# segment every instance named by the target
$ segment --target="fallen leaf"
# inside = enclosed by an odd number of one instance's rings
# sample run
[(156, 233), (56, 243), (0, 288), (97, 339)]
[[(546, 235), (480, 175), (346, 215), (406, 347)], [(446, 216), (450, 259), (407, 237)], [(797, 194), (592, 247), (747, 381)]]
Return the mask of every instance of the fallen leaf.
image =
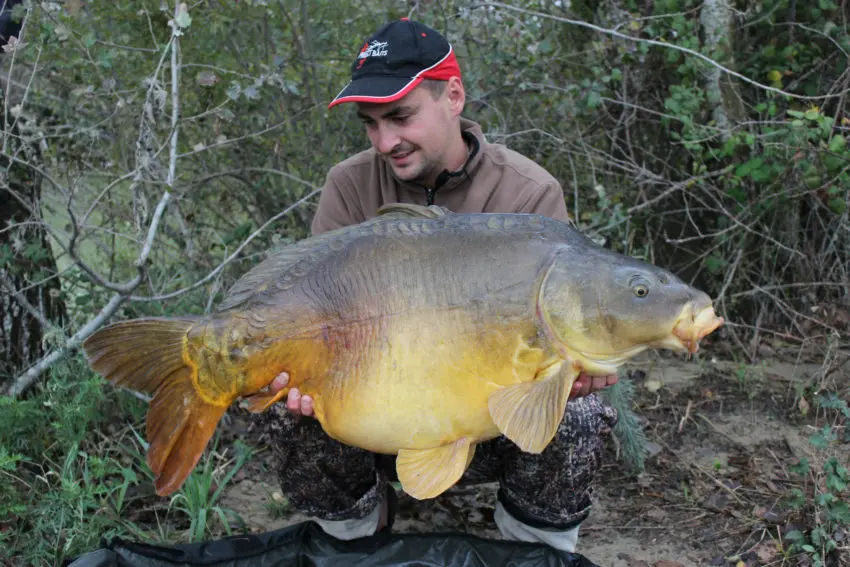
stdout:
[(717, 510), (723, 510), (728, 505), (729, 499), (728, 495), (724, 492), (719, 491), (714, 493), (708, 498), (704, 501), (704, 505), (709, 508)]
[(768, 564), (777, 559), (778, 551), (775, 545), (770, 543), (762, 542), (753, 550), (758, 558), (761, 564)]

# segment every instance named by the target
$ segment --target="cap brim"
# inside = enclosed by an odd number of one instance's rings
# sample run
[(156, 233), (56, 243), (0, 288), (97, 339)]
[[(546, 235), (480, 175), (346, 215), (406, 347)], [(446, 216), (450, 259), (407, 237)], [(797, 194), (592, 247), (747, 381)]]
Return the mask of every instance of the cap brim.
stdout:
[(351, 81), (333, 100), (328, 106), (328, 109), (340, 103), (357, 102), (388, 103), (399, 99), (406, 95), (422, 81), (424, 77), (408, 78), (370, 76)]

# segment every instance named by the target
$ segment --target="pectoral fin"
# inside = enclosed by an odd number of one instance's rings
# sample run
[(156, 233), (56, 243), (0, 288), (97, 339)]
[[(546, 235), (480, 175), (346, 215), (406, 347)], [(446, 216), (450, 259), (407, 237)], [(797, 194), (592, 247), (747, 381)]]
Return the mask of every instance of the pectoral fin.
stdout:
[(404, 491), (418, 500), (436, 497), (456, 483), (462, 476), (471, 462), (476, 446), (466, 438), (462, 438), (453, 443), (425, 450), (409, 450), (403, 449), (399, 451), (396, 465), (398, 477)]
[(524, 451), (532, 453), (540, 453), (553, 438), (563, 417), (569, 395), (578, 373), (568, 361), (549, 368), (542, 376), (531, 382), (526, 382), (499, 389), (491, 394), (488, 401), (491, 416), (500, 431)]

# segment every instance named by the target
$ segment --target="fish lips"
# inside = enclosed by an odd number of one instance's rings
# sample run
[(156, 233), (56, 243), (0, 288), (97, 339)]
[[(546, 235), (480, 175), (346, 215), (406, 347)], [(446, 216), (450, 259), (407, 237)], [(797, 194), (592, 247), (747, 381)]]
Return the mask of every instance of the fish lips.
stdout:
[(703, 338), (716, 330), (725, 323), (724, 318), (716, 314), (712, 306), (708, 305), (694, 310), (693, 305), (688, 305), (672, 329), (672, 338), (678, 342), (681, 349), (685, 350), (692, 354), (698, 352), (700, 342)]

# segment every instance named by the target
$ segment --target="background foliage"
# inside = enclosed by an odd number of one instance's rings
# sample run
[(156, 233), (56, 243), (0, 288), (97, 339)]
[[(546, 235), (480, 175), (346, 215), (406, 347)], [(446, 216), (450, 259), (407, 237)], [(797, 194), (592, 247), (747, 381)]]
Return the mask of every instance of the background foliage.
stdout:
[[(353, 51), (380, 21), (411, 15), (443, 32), (458, 50), (468, 97), (466, 116), (481, 122), (490, 140), (504, 143), (541, 163), (563, 183), (567, 204), (582, 228), (609, 247), (667, 266), (711, 293), (729, 324), (723, 332), (731, 355), (755, 363), (762, 345), (801, 347), (827, 354), (846, 349), (850, 315), (850, 249), (847, 90), (850, 83), (846, 2), (647, 0), (518, 0), (508, 4), (446, 0), (394, 1), (202, 0), (179, 12), (171, 0), (32, 2), (17, 3), (12, 12), (24, 25), (2, 54), (4, 72), (0, 161), (0, 286), (3, 290), (1, 382), (10, 395), (0, 401), (0, 538), (6, 561), (54, 564), (90, 548), (112, 532), (163, 541), (205, 533), (198, 509), (221, 515), (214, 502), (184, 497), (166, 508), (148, 505), (140, 435), (145, 401), (107, 389), (84, 366), (74, 348), (98, 323), (145, 314), (200, 313), (210, 309), (234, 280), (274, 245), (306, 237), (318, 192), (329, 166), (369, 144), (351, 109), (326, 110), (327, 103), (346, 82)], [(846, 473), (832, 466), (834, 521), (850, 523), (835, 502), (847, 497)], [(846, 382), (833, 384), (836, 395), (846, 395)]]

